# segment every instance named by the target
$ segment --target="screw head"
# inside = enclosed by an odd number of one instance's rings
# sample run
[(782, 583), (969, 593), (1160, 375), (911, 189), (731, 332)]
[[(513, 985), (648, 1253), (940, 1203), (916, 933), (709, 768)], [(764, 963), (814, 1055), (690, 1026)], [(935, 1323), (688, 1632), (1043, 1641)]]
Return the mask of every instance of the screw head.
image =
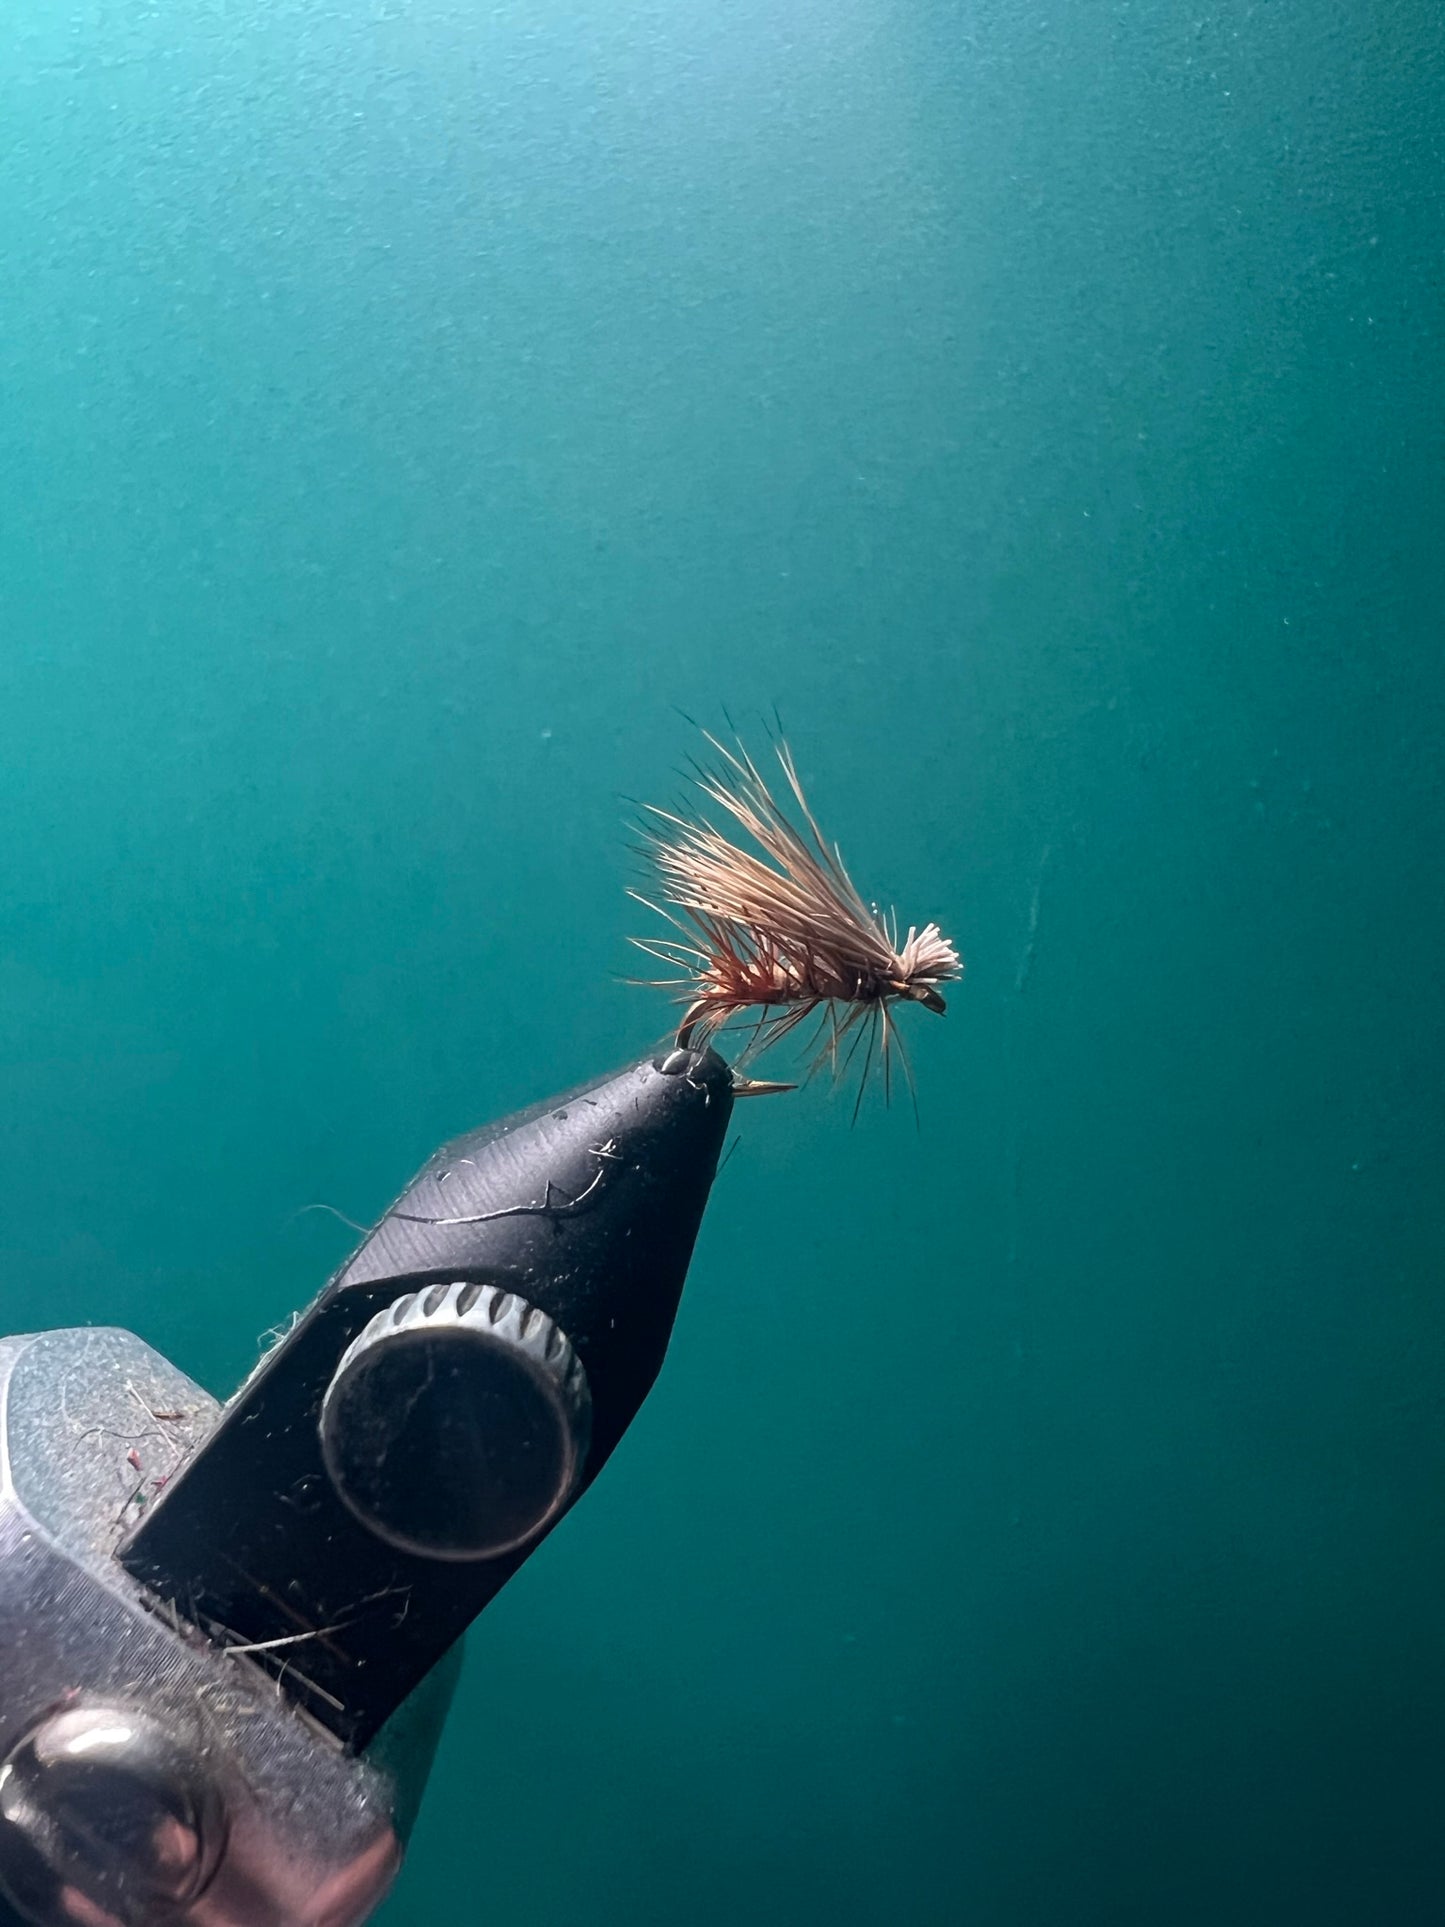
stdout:
[(513, 1552), (553, 1523), (573, 1496), (583, 1471), (590, 1432), (591, 1401), (585, 1371), (567, 1335), (547, 1315), (501, 1285), (471, 1280), (408, 1294), (376, 1315), (343, 1354), (323, 1402), (319, 1423), (323, 1462), (344, 1503), (367, 1528), (396, 1548), (438, 1559), (479, 1560)]
[(103, 1922), (139, 1927), (165, 1912), (182, 1909), (202, 1893), (218, 1866), (227, 1835), (224, 1798), (200, 1751), (151, 1716), (120, 1706), (82, 1702), (49, 1714), (12, 1748), (0, 1769), (0, 1885), (26, 1918), (36, 1923)]

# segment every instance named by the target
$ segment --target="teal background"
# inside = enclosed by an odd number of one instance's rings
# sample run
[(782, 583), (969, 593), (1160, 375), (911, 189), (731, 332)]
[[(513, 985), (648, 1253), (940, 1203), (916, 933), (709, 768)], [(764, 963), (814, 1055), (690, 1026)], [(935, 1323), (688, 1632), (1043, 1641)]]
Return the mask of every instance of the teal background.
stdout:
[(463, 6), (455, 0), (6, 0), (0, 68), (0, 1323), (125, 1323), (222, 1392), (349, 1247), (318, 1199), (367, 1220), (443, 1137), (642, 1053), (666, 1027), (660, 996), (628, 987), (625, 796), (666, 797), (703, 721), (781, 710), (817, 807), (865, 889), (958, 935), (969, 974), (945, 1021), (908, 1011), (923, 1122), (814, 1089), (740, 1113), (663, 1380), (602, 1482), (483, 1619), (389, 1927), (435, 1922), (1123, 1927), (1406, 1927), (1445, 1920), (1441, 1077), (1442, 142), (1445, 16), (1436, 4), (854, 1)]

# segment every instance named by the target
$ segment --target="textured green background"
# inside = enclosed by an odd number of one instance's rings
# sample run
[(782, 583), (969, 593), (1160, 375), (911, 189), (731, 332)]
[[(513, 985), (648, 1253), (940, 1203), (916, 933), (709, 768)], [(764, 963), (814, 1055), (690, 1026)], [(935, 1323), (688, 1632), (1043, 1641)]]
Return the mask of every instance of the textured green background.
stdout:
[(390, 1926), (429, 1923), (998, 1927), (1406, 1927), (1445, 1920), (1442, 1034), (1442, 227), (1445, 17), (1435, 0), (1015, 4), (376, 0), (5, 0), (0, 69), (0, 1321), (128, 1323), (220, 1391), (347, 1248), (310, 1200), (368, 1217), (442, 1137), (641, 1052), (665, 1024), (659, 999), (628, 987), (621, 794), (665, 795), (690, 739), (672, 704), (711, 719), (781, 705), (819, 808), (867, 889), (958, 933), (970, 975), (946, 1022), (912, 1017), (924, 1125), (814, 1092), (749, 1111), (708, 1219), (665, 1379), (598, 1489), (485, 1617)]

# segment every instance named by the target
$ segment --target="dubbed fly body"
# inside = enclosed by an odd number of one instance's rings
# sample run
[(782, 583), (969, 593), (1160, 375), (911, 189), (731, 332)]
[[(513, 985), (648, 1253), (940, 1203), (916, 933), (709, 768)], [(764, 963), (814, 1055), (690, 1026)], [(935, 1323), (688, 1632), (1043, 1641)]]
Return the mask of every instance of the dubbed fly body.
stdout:
[[(911, 1085), (911, 1074), (893, 1014), (895, 1004), (912, 1001), (940, 1014), (946, 1008), (940, 988), (963, 972), (957, 950), (934, 923), (908, 929), (901, 941), (896, 920), (863, 902), (835, 846), (826, 842), (807, 802), (789, 746), (777, 743), (776, 755), (804, 826), (801, 830), (781, 807), (753, 759), (740, 744), (734, 751), (708, 734), (721, 764), (694, 772), (698, 790), (756, 843), (758, 852), (742, 847), (705, 818), (647, 807), (643, 848), (660, 884), (661, 905), (633, 895), (668, 918), (679, 935), (635, 943), (682, 975), (660, 981), (687, 1000), (677, 1042), (700, 1042), (756, 1009), (743, 1061), (774, 1045), (818, 1012), (819, 1026), (808, 1074), (827, 1062), (842, 1075), (866, 1038), (859, 1102), (876, 1056), (888, 1094), (895, 1048)], [(787, 1089), (787, 1085), (751, 1085), (753, 1089)]]

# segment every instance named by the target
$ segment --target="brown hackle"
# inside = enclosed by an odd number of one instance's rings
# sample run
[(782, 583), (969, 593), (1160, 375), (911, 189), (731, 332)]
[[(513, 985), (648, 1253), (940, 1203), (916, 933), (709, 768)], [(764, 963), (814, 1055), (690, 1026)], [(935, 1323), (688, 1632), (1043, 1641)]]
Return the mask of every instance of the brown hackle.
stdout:
[[(678, 1045), (701, 1044), (755, 1010), (739, 1064), (745, 1064), (819, 1015), (807, 1076), (829, 1063), (836, 1077), (845, 1077), (861, 1044), (865, 1047), (854, 1117), (876, 1061), (887, 1098), (891, 1093), (895, 1051), (913, 1094), (912, 1072), (893, 1013), (898, 1002), (915, 1002), (939, 1014), (946, 1008), (940, 987), (963, 974), (958, 952), (935, 923), (909, 928), (900, 943), (897, 918), (865, 903), (847, 873), (837, 846), (826, 841), (811, 810), (786, 741), (775, 743), (776, 755), (804, 828), (794, 824), (742, 743), (734, 749), (703, 732), (722, 763), (711, 769), (694, 766), (693, 779), (701, 794), (750, 838), (762, 855), (737, 843), (705, 817), (646, 806), (642, 850), (659, 884), (660, 904), (634, 890), (636, 899), (668, 919), (678, 936), (632, 941), (681, 975), (651, 982), (677, 990), (686, 1007), (678, 1030)], [(740, 1092), (793, 1088), (739, 1079)]]

